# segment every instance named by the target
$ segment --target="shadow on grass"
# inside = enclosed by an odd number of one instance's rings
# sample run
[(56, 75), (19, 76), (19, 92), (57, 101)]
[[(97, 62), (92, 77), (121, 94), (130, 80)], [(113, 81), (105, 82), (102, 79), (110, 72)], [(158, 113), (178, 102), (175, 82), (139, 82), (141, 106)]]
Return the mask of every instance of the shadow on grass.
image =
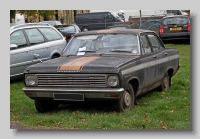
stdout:
[(60, 104), (58, 108), (52, 111), (52, 112), (65, 111), (65, 110), (73, 112), (73, 111), (77, 111), (92, 112), (112, 112), (114, 111), (112, 107), (112, 102), (108, 101), (88, 101), (84, 102), (76, 102), (64, 103)]
[(190, 41), (188, 40), (166, 40), (162, 42), (165, 44), (190, 44)]

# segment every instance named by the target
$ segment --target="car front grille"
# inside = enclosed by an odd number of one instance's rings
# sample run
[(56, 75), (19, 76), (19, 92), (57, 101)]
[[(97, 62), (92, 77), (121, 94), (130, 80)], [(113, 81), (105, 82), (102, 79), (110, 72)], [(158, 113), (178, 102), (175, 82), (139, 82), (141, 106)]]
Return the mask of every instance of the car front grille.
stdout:
[(59, 86), (76, 87), (106, 87), (106, 83), (105, 78), (106, 80), (106, 75), (104, 74), (105, 75), (99, 74), (101, 75), (87, 74), (36, 74), (38, 81), (38, 86)]

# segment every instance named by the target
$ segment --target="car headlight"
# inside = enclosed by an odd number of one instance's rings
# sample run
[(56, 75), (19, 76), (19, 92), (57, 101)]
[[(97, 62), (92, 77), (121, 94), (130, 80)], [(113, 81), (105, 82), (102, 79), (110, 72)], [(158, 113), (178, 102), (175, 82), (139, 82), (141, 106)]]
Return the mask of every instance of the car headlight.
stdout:
[(37, 77), (33, 74), (26, 74), (25, 77), (25, 82), (27, 86), (36, 86), (37, 82)]
[(109, 86), (114, 87), (118, 86), (119, 82), (119, 80), (117, 76), (109, 76), (107, 80), (108, 87)]

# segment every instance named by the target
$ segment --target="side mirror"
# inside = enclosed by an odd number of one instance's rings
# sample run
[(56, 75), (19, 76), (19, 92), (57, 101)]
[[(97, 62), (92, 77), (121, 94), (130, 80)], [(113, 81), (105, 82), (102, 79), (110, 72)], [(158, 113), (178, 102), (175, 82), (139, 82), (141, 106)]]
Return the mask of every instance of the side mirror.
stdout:
[(35, 54), (33, 56), (34, 59), (39, 59), (42, 64), (42, 59), (41, 61), (40, 56), (41, 55)]
[(16, 44), (10, 44), (10, 50), (15, 49), (18, 47)]

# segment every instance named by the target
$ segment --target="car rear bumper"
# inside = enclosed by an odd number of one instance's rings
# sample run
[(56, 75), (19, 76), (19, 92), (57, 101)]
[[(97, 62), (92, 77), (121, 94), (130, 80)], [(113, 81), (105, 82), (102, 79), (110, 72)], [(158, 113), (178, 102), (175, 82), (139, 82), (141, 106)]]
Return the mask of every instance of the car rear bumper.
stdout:
[[(60, 95), (67, 94), (80, 94), (84, 96), (84, 99), (119, 99), (124, 91), (124, 89), (122, 88), (53, 88), (37, 87), (24, 87), (23, 90), (26, 95), (27, 96), (33, 99), (38, 99), (36, 98), (45, 99), (55, 99), (54, 96), (56, 94), (62, 94)], [(66, 98), (65, 100), (67, 100)], [(75, 99), (74, 101), (76, 101)]]
[(190, 39), (190, 32), (179, 32), (177, 33), (167, 33), (159, 34), (160, 38), (163, 40), (175, 40), (186, 39)]

